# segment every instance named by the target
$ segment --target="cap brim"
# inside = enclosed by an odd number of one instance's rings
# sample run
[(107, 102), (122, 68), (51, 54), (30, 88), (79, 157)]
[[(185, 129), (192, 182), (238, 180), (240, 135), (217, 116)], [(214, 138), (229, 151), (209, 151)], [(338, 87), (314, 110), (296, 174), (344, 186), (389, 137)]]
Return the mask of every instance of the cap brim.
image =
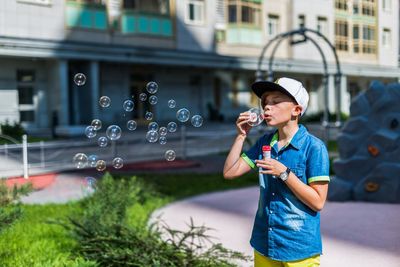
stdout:
[(283, 92), (282, 93), (287, 95), (297, 102), (291, 94), (284, 88), (278, 84), (274, 82), (264, 81), (260, 81), (253, 83), (251, 86), (252, 91), (261, 99), (262, 95), (266, 92), (277, 91)]

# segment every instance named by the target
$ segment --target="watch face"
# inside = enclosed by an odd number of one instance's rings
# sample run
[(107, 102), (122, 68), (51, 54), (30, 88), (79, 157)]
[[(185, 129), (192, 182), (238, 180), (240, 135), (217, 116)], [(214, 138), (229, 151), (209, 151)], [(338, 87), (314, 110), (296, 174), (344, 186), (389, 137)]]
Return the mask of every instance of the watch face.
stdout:
[(285, 172), (281, 173), (279, 176), (280, 179), (284, 181), (288, 178), (288, 174), (285, 170)]

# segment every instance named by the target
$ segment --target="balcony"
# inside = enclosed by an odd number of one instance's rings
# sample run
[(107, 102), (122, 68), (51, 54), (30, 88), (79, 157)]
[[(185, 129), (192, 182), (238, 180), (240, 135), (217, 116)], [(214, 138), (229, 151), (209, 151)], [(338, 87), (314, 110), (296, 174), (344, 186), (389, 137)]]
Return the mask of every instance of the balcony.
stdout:
[(248, 26), (241, 24), (228, 24), (228, 26), (224, 35), (225, 35), (225, 40), (226, 44), (233, 44), (233, 45), (237, 44), (242, 45), (240, 44), (253, 45), (261, 45), (263, 42), (262, 32), (261, 28), (253, 26)]
[(105, 5), (73, 2), (66, 1), (66, 23), (67, 27), (72, 28), (92, 29), (97, 30), (106, 30), (108, 26), (107, 19), (107, 14)]
[(172, 20), (170, 15), (152, 14), (136, 11), (123, 10), (121, 17), (121, 32), (124, 34), (140, 34), (152, 36), (163, 37), (172, 37), (173, 35)]

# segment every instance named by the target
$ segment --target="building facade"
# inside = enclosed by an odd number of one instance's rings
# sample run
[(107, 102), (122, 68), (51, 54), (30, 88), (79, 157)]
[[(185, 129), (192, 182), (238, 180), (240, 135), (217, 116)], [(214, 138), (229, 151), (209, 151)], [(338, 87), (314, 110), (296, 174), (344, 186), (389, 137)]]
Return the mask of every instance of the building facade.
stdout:
[[(237, 117), (238, 113), (258, 104), (257, 99), (250, 91), (249, 86), (255, 79), (258, 58), (264, 46), (278, 34), (303, 27), (317, 30), (328, 38), (337, 50), (343, 73), (341, 91), (342, 112), (348, 113), (351, 97), (367, 87), (370, 81), (377, 79), (387, 82), (397, 82), (400, 73), (398, 66), (399, 12), (398, 0), (284, 0), (280, 1), (264, 0), (28, 0), (3, 0), (0, 4), (0, 123), (6, 120), (19, 122), (31, 133), (49, 133), (55, 130), (59, 134), (72, 135), (95, 118), (101, 119), (105, 124), (122, 123), (128, 119), (135, 119), (144, 124), (144, 112), (152, 111), (156, 121), (167, 121), (175, 118), (175, 114), (167, 106), (168, 99), (175, 99), (178, 107), (186, 107), (194, 114), (202, 114), (205, 119), (229, 120)], [(311, 95), (308, 114), (319, 112), (325, 108), (322, 83), (323, 71), (321, 55), (312, 43), (306, 42), (293, 45), (288, 38), (277, 47), (273, 68), (275, 77), (288, 76), (301, 80)], [(335, 112), (335, 95), (332, 76), (336, 72), (334, 57), (328, 45), (315, 37), (327, 59), (329, 75), (329, 111)], [(151, 80), (159, 83), (158, 104), (154, 106), (139, 100), (139, 94), (145, 91), (145, 84)], [(133, 97), (136, 106), (133, 112), (123, 113), (122, 102)], [(97, 103), (101, 95), (108, 95), (113, 102), (109, 108), (101, 109)], [(79, 87), (73, 81), (73, 75), (80, 72), (87, 76), (86, 85)], [(263, 66), (264, 71), (271, 54), (267, 50)]]

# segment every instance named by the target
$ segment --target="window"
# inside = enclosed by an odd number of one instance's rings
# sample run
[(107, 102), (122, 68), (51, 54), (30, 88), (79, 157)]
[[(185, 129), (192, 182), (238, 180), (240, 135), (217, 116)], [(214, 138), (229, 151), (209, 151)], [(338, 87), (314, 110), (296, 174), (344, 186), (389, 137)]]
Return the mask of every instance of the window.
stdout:
[(33, 4), (44, 5), (50, 5), (52, 4), (52, 0), (19, 0), (16, 2), (27, 3)]
[(238, 23), (237, 12), (237, 6), (235, 5), (229, 5), (228, 8), (229, 19), (228, 20), (229, 23)]
[(34, 122), (35, 118), (35, 116), (33, 115), (35, 115), (33, 110), (27, 110), (23, 111), (20, 111), (20, 121), (23, 122)]
[[(123, 0), (123, 9), (127, 9), (135, 11), (153, 14), (164, 15), (168, 15), (169, 13), (169, 0), (148, 0), (144, 1), (134, 0)], [(90, 0), (93, 1), (98, 1), (102, 2), (105, 0)]]
[(270, 14), (269, 16), (268, 14), (268, 21), (267, 30), (268, 36), (273, 37), (279, 33), (279, 16)]
[(364, 25), (363, 28), (363, 32), (362, 37), (363, 35), (362, 46), (362, 52), (366, 54), (372, 54), (376, 53), (376, 45), (375, 30), (374, 26)]
[(359, 4), (360, 4), (358, 0), (354, 0), (353, 3), (353, 14), (359, 14)]
[(34, 122), (34, 90), (35, 74), (33, 70), (17, 70), (17, 86), (19, 103), (20, 117), (20, 122)]
[(339, 10), (347, 11), (347, 0), (335, 0), (335, 8)]
[(353, 25), (353, 39), (357, 40), (358, 38), (359, 40), (359, 25)]
[(186, 14), (185, 18), (187, 23), (200, 25), (205, 23), (204, 22), (204, 0), (187, 0), (186, 10)]
[(366, 40), (374, 40), (374, 29), (370, 26), (364, 25), (363, 28), (363, 39)]
[(261, 23), (260, 15), (261, 11), (261, 3), (248, 1), (244, 0), (228, 0), (228, 22), (232, 24), (244, 24), (253, 26), (260, 27)]
[(298, 18), (298, 22), (299, 28), (304, 28), (306, 24), (305, 17), (305, 15), (299, 15)]
[(360, 51), (360, 29), (359, 25), (353, 25), (353, 52), (355, 53), (359, 53)]
[(337, 20), (335, 23), (335, 46), (337, 50), (346, 51), (348, 51), (348, 23), (345, 21)]
[(327, 18), (323, 17), (318, 17), (317, 20), (317, 31), (326, 36), (328, 36), (328, 27)]
[(19, 104), (33, 104), (33, 87), (31, 86), (18, 86), (18, 94)]
[(363, 0), (362, 3), (362, 15), (369, 16), (375, 16), (375, 1), (373, 0)]
[(391, 11), (391, 0), (383, 0), (382, 3), (382, 9), (385, 11)]
[(383, 29), (382, 38), (382, 46), (386, 48), (390, 48), (391, 44), (391, 34), (390, 29)]
[(335, 26), (335, 32), (336, 36), (347, 37), (348, 35), (348, 23), (345, 21), (336, 21)]

